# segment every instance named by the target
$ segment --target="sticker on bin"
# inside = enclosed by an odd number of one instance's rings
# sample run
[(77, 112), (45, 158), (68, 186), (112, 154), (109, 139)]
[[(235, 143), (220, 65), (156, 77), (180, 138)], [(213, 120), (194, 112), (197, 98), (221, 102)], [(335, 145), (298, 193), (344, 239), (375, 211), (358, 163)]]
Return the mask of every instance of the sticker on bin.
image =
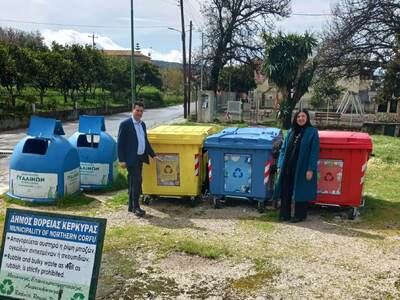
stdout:
[(318, 188), (317, 193), (322, 194), (341, 195), (341, 190), (343, 174), (343, 166), (344, 164), (342, 160), (319, 159), (318, 164)]
[(161, 160), (161, 161), (156, 160), (157, 180), (157, 186), (180, 186), (179, 158), (179, 154), (158, 154)]
[(243, 193), (247, 194), (251, 192), (251, 155), (228, 154), (224, 154), (225, 168), (225, 183), (224, 185), (225, 191)]

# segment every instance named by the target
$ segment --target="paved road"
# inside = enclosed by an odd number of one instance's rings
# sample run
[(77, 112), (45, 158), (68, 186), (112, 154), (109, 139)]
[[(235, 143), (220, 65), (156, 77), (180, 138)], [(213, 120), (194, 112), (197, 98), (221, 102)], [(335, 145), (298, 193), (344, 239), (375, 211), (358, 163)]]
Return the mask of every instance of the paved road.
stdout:
[[(15, 146), (26, 134), (27, 129), (19, 129), (17, 130), (5, 131), (0, 133), (0, 194), (5, 192), (8, 188), (8, 168), (10, 156), (6, 156), (1, 154), (5, 152), (12, 151)], [(183, 110), (181, 105), (175, 106), (165, 108), (153, 109), (149, 109), (145, 111), (143, 119), (149, 129), (161, 124), (176, 123), (184, 122), (183, 115)], [(105, 117), (106, 131), (111, 135), (116, 138), (118, 133), (118, 128), (121, 121), (130, 116), (130, 112), (126, 112)], [(63, 128), (65, 132), (65, 137), (69, 137), (78, 130), (78, 121), (69, 122), (63, 123)]]

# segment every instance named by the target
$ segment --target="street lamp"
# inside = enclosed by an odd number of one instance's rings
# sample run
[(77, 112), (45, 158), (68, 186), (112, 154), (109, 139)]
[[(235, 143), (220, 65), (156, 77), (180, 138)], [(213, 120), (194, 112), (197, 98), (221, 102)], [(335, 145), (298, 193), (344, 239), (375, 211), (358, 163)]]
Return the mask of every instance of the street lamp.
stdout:
[(181, 31), (172, 27), (168, 27), (167, 29), (179, 32), (180, 34), (181, 32)]

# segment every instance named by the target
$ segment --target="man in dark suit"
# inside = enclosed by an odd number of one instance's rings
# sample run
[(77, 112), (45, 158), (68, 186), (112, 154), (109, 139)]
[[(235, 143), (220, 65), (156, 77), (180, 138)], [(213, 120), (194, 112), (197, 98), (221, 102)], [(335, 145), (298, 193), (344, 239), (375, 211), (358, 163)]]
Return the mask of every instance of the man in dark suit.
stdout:
[(129, 195), (128, 210), (138, 216), (145, 216), (145, 211), (140, 208), (139, 199), (142, 192), (142, 170), (143, 162), (148, 164), (149, 160), (148, 156), (150, 156), (154, 159), (158, 159), (148, 140), (145, 122), (141, 121), (143, 115), (144, 107), (143, 102), (135, 102), (132, 109), (132, 116), (129, 118), (121, 122), (118, 135), (118, 154), (120, 167), (128, 169)]

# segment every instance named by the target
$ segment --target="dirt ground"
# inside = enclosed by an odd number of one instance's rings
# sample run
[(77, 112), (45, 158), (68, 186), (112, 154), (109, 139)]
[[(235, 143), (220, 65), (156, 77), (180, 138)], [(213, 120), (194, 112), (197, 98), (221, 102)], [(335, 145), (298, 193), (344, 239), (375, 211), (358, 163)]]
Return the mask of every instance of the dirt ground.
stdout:
[[(107, 235), (110, 240), (109, 248), (104, 249), (97, 295), (97, 299), (400, 299), (400, 233), (386, 228), (360, 228), (357, 224), (362, 221), (362, 214), (356, 221), (348, 221), (340, 211), (313, 207), (306, 222), (297, 223), (277, 222), (276, 212), (270, 208), (263, 216), (249, 202), (233, 201), (228, 203), (221, 209), (216, 210), (205, 200), (194, 208), (182, 199), (160, 199), (145, 207), (147, 214), (145, 218), (139, 218), (126, 211), (126, 206), (106, 210), (100, 209), (96, 211), (95, 216), (107, 218)], [(180, 246), (180, 239), (189, 237), (200, 244), (204, 242), (206, 247), (219, 249), (222, 254), (215, 257), (183, 251), (176, 251), (175, 243)], [(107, 202), (107, 196), (102, 196), (101, 202)], [(120, 235), (113, 237), (116, 231)]]

